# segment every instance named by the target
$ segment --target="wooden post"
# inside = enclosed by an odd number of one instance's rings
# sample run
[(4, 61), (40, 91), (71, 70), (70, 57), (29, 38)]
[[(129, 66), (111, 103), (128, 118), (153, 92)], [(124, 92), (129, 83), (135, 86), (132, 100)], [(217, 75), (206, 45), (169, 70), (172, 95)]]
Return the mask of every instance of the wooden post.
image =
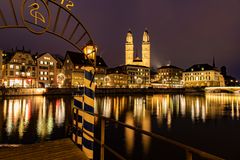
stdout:
[(94, 107), (95, 89), (95, 85), (92, 80), (94, 77), (94, 68), (91, 66), (85, 66), (84, 69), (84, 85), (83, 104), (83, 108), (84, 112), (83, 117), (83, 148), (82, 146), (83, 151), (90, 160), (92, 160), (93, 159), (94, 141), (90, 136), (94, 137)]

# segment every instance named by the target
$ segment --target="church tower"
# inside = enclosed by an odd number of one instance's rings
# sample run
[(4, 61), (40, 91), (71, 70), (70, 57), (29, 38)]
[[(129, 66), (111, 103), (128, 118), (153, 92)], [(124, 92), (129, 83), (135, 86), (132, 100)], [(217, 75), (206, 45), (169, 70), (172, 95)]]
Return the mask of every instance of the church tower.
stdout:
[(126, 65), (131, 64), (133, 64), (134, 54), (134, 47), (133, 36), (131, 31), (130, 28), (127, 34), (125, 48), (125, 63)]
[(150, 41), (149, 34), (147, 30), (146, 28), (143, 34), (142, 49), (142, 65), (148, 67), (150, 67)]

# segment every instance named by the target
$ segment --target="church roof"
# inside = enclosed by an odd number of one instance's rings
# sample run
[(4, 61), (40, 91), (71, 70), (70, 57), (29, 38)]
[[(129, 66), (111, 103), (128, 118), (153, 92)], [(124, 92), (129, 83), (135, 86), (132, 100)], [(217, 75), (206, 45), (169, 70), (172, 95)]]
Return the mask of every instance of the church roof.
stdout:
[(140, 57), (136, 57), (133, 61), (134, 62), (142, 62), (142, 59)]

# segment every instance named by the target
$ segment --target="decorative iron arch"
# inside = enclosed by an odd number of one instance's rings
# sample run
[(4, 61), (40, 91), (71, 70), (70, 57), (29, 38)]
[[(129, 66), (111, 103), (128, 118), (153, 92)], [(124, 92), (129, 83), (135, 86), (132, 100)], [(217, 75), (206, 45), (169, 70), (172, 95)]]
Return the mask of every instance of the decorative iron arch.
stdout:
[[(77, 17), (70, 12), (67, 8), (56, 2), (52, 0), (37, 0), (45, 4), (52, 10), (50, 11), (51, 15), (53, 15), (51, 11), (57, 11), (56, 16), (52, 16), (50, 22), (49, 27), (45, 32), (49, 34), (53, 35), (61, 39), (70, 44), (75, 48), (80, 51), (88, 44), (94, 44), (92, 38), (87, 30)], [(3, 29), (28, 29), (28, 28), (25, 24), (23, 17), (24, 7), (24, 2), (28, 0), (23, 0), (20, 8), (15, 5), (14, 6), (13, 0), (8, 0), (9, 6), (11, 7), (7, 9), (10, 11), (9, 16), (8, 15), (6, 20), (6, 15), (3, 11), (3, 5), (0, 6), (0, 30)], [(45, 28), (42, 26), (28, 21), (29, 25), (34, 25), (40, 28)], [(59, 19), (64, 20), (64, 25), (58, 25), (59, 23)], [(42, 33), (32, 32), (35, 34), (44, 34)], [(68, 34), (66, 34), (67, 30), (68, 28)], [(37, 1), (35, 0), (31, 0), (35, 2)], [(61, 29), (61, 32), (57, 31)], [(70, 28), (71, 24), (73, 27)]]

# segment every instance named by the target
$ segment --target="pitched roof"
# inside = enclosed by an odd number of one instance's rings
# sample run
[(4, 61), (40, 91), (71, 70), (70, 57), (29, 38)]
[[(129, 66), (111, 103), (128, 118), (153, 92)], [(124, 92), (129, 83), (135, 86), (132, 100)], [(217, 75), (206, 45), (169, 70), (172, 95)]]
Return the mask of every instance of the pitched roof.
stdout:
[(86, 65), (91, 65), (92, 63), (88, 60), (86, 58), (83, 52), (77, 52), (67, 51), (66, 56), (68, 55), (70, 59), (74, 65), (83, 65), (81, 66)]
[(162, 66), (157, 69), (164, 69), (171, 68), (175, 69), (179, 69), (183, 70), (180, 68), (172, 65), (168, 65), (166, 66)]
[(96, 56), (96, 60), (97, 62), (96, 63), (97, 67), (108, 67), (105, 62), (103, 58), (99, 56)]
[(119, 66), (116, 67), (107, 69), (107, 74), (116, 74), (114, 73), (119, 74), (127, 74), (126, 70), (123, 68), (125, 67)]
[(15, 52), (11, 51), (4, 51), (2, 52), (6, 55), (4, 56), (3, 57), (3, 63), (5, 64), (9, 62), (15, 54)]
[(186, 69), (186, 72), (198, 71), (213, 70), (218, 70), (216, 68), (208, 64), (196, 64), (190, 67), (191, 68)]

